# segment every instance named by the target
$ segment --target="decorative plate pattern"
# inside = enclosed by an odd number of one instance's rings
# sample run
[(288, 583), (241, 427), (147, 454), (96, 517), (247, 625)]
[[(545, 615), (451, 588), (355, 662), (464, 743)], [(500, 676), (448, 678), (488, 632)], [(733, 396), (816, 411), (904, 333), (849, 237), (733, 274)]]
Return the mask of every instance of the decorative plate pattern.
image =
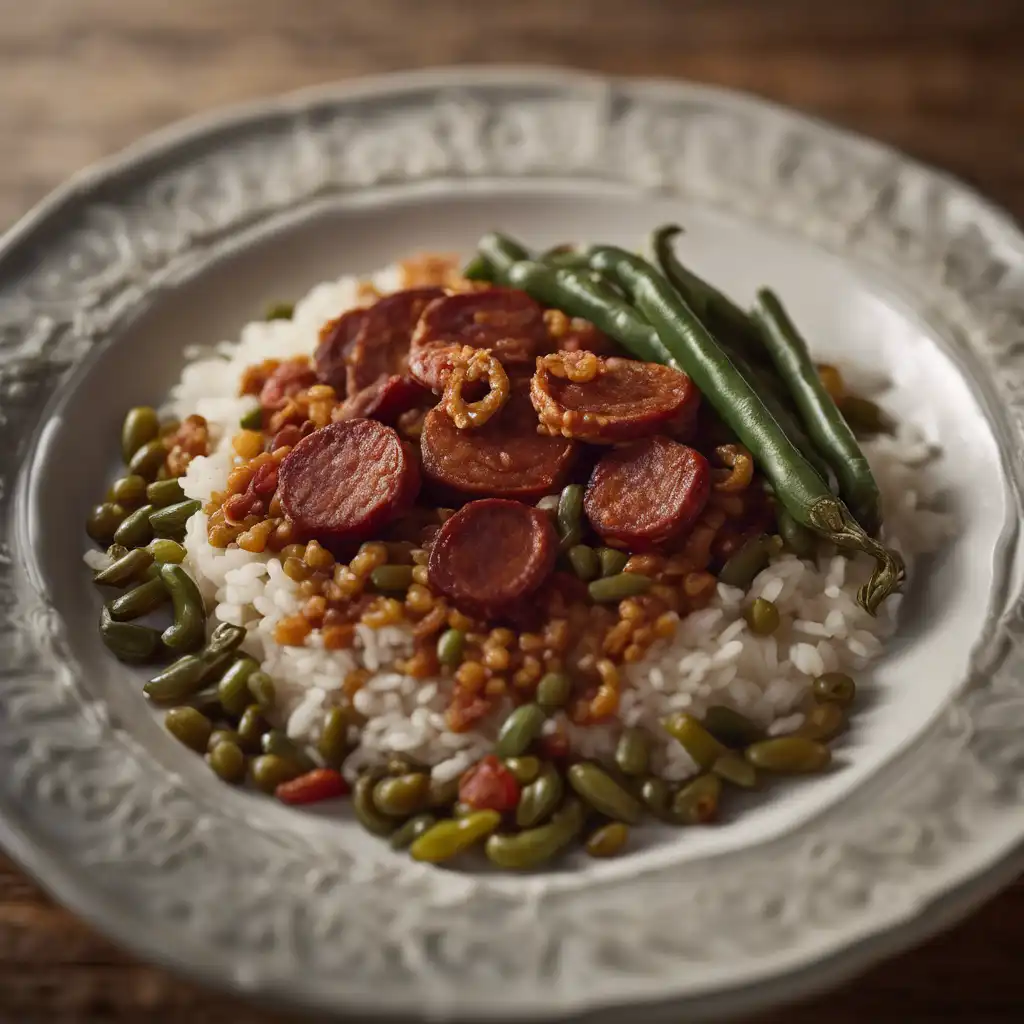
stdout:
[[(974, 383), (1001, 449), (1019, 513), (1024, 392), (1024, 240), (1006, 218), (956, 183), (884, 149), (758, 102), (695, 86), (607, 81), (556, 72), (504, 70), (403, 76), (284, 99), (167, 132), (71, 183), (10, 233), (0, 246), (0, 812), (4, 844), (63, 899), (130, 947), (208, 980), (317, 1007), (456, 1016), (544, 1016), (643, 1001), (666, 1013), (715, 1014), (822, 983), (871, 959), (863, 940), (910, 923), (936, 898), (987, 872), (1024, 837), (1024, 606), (1010, 570), (1019, 553), (1016, 529), (1002, 538), (1003, 564), (985, 632), (962, 690), (914, 746), (841, 803), (796, 831), (751, 849), (681, 865), (666, 863), (597, 887), (459, 876), (336, 847), (301, 831), (279, 833), (257, 817), (244, 821), (170, 775), (110, 716), (74, 662), (59, 617), (27, 570), (24, 485), (50, 396), (100, 341), (115, 332), (155, 288), (204, 265), (260, 224), (350, 192), (436, 181), (513, 178), (596, 180), (677, 195), (777, 226), (884, 272), (935, 323)], [(909, 941), (915, 933), (902, 928), (889, 945)]]

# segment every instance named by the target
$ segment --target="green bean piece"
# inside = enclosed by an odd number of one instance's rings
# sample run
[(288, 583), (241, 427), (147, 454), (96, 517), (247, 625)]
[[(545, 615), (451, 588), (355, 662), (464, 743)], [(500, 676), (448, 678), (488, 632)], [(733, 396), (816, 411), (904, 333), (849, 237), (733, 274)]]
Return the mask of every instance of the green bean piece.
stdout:
[(595, 858), (610, 858), (618, 855), (624, 850), (629, 838), (629, 827), (620, 822), (610, 822), (594, 830), (586, 840), (585, 848), (588, 855)]
[(756, 767), (773, 773), (786, 774), (800, 774), (817, 773), (825, 770), (831, 762), (831, 753), (827, 745), (802, 736), (794, 735), (763, 740), (748, 747), (745, 753), (747, 760)]
[(372, 834), (380, 836), (390, 836), (395, 830), (398, 825), (396, 819), (383, 814), (377, 810), (373, 798), (373, 792), (377, 781), (372, 774), (364, 774), (358, 778), (353, 788), (352, 797), (353, 809), (357, 819), (364, 829)]
[[(239, 738), (236, 730), (225, 728), (217, 728), (211, 734), (207, 747), (207, 752), (212, 751), (216, 745), (222, 742), (239, 743)], [(213, 706), (215, 709), (219, 706), (214, 702)]]
[(504, 760), (505, 767), (509, 770), (520, 785), (527, 785), (535, 781), (541, 772), (541, 763), (538, 758), (530, 756), (521, 757), (511, 757)]
[(525, 754), (533, 742), (539, 738), (546, 719), (546, 713), (537, 703), (522, 704), (513, 710), (505, 720), (499, 732), (495, 745), (495, 753), (500, 757), (516, 757)]
[(387, 564), (374, 568), (370, 575), (371, 582), (376, 590), (388, 593), (405, 593), (413, 582), (413, 567), (409, 565), (395, 565)]
[(569, 784), (579, 797), (595, 810), (611, 819), (637, 825), (643, 816), (643, 808), (639, 801), (609, 774), (597, 765), (589, 762), (581, 762), (570, 766), (567, 775)]
[(741, 788), (751, 789), (756, 787), (758, 780), (755, 768), (741, 756), (730, 752), (719, 757), (712, 767), (712, 772), (720, 778)]
[(537, 703), (546, 710), (554, 710), (564, 707), (572, 694), (572, 682), (569, 676), (563, 672), (547, 672), (539, 681), (535, 695)]
[(604, 577), (593, 581), (588, 585), (588, 591), (591, 601), (595, 603), (617, 603), (626, 598), (646, 593), (653, 586), (653, 581), (650, 577), (635, 573), (622, 572), (616, 575)]
[(276, 688), (272, 676), (260, 670), (249, 675), (247, 685), (249, 692), (258, 705), (265, 711), (271, 711), (275, 705), (276, 697)]
[(305, 751), (281, 730), (272, 728), (262, 734), (260, 738), (260, 747), (264, 755), (278, 756), (290, 761), (298, 766), (304, 771), (310, 771), (317, 767), (315, 763)]
[(153, 557), (147, 549), (139, 548), (130, 550), (94, 576), (94, 582), (99, 585), (117, 587), (123, 587), (141, 578), (143, 573), (153, 564)]
[(582, 533), (583, 502), (585, 489), (581, 484), (569, 484), (561, 490), (556, 518), (556, 522), (561, 542), (562, 550), (567, 551), (579, 543)]
[(893, 425), (882, 409), (875, 403), (857, 395), (845, 395), (838, 401), (838, 408), (844, 419), (856, 436), (870, 437), (882, 433), (893, 433)]
[(441, 665), (448, 668), (456, 668), (462, 661), (465, 638), (465, 633), (461, 630), (450, 628), (443, 632), (440, 636), (437, 643), (437, 657)]
[(531, 870), (552, 859), (573, 841), (582, 830), (585, 820), (585, 811), (579, 800), (569, 800), (563, 808), (555, 813), (549, 824), (512, 834), (493, 834), (488, 838), (485, 848), (486, 855), (490, 861), (505, 870)]
[(348, 733), (349, 729), (349, 717), (343, 707), (333, 707), (327, 712), (317, 746), (318, 751), (325, 765), (334, 768), (340, 768), (349, 751)]
[(704, 824), (714, 819), (717, 813), (721, 790), (721, 781), (715, 774), (706, 774), (697, 777), (678, 791), (672, 801), (671, 818), (675, 824), (684, 825)]
[(263, 423), (263, 411), (261, 406), (258, 405), (249, 410), (240, 417), (239, 424), (240, 428), (246, 430), (261, 430)]
[(259, 670), (259, 662), (248, 656), (242, 656), (230, 663), (217, 683), (217, 697), (224, 711), (231, 716), (241, 716), (249, 705), (251, 698), (248, 686), (248, 680), (251, 675)]
[(206, 629), (206, 613), (199, 589), (189, 574), (180, 565), (168, 563), (162, 566), (160, 572), (160, 580), (172, 599), (174, 621), (162, 634), (163, 643), (174, 652), (189, 653), (199, 650), (204, 645)]
[(548, 762), (543, 765), (537, 779), (523, 788), (516, 811), (516, 824), (521, 828), (532, 828), (544, 822), (561, 804), (565, 790), (563, 777), (555, 765)]
[[(588, 251), (591, 267), (606, 274), (634, 296), (637, 309), (652, 325), (705, 397), (748, 450), (773, 487), (775, 494), (795, 519), (840, 546), (866, 552), (876, 560), (876, 567), (870, 582), (862, 587), (857, 600), (873, 615), (883, 599), (898, 588), (905, 575), (902, 561), (867, 534), (770, 415), (756, 390), (738, 372), (725, 353), (675, 289), (645, 261), (617, 247), (601, 246)], [(655, 248), (665, 233), (673, 228), (660, 228), (655, 237)]]
[(232, 652), (238, 648), (247, 635), (245, 628), (229, 623), (220, 623), (211, 633), (206, 650), (212, 656)]
[(647, 773), (650, 757), (650, 737), (644, 729), (636, 727), (631, 727), (623, 730), (616, 747), (615, 758), (616, 765), (624, 775), (633, 777), (642, 776)]
[(749, 539), (729, 557), (718, 574), (719, 582), (745, 591), (749, 589), (757, 575), (767, 567), (774, 549), (770, 537), (763, 534)]
[(879, 493), (868, 463), (851, 429), (824, 387), (805, 340), (800, 334), (777, 296), (767, 288), (758, 292), (755, 315), (760, 326), (764, 343), (778, 372), (788, 386), (811, 439), (827, 459), (839, 482), (839, 492), (857, 521), (868, 534), (874, 535), (880, 526)]
[(187, 554), (184, 546), (172, 540), (164, 538), (159, 538), (150, 542), (146, 548), (156, 563), (177, 565), (184, 561)]
[(238, 784), (244, 780), (247, 770), (247, 759), (241, 748), (237, 743), (230, 740), (224, 740), (212, 746), (207, 755), (207, 761), (210, 767), (221, 780), (230, 784)]
[(554, 524), (556, 520), (558, 507), (560, 499), (560, 495), (546, 495), (538, 500), (535, 507), (546, 514)]
[(143, 617), (155, 610), (169, 599), (167, 588), (161, 580), (155, 579), (140, 584), (110, 602), (110, 614), (112, 619), (119, 622), (127, 621)]
[(262, 737), (270, 727), (264, 718), (258, 705), (252, 704), (245, 708), (240, 718), (237, 730), (240, 744), (246, 753), (257, 753), (261, 748)]
[(644, 805), (652, 815), (663, 821), (669, 820), (671, 793), (669, 786), (664, 780), (654, 776), (650, 776), (643, 781), (640, 790), (640, 797)]
[(144, 445), (158, 438), (160, 431), (160, 425), (157, 413), (152, 407), (136, 407), (129, 410), (124, 419), (122, 429), (122, 456), (125, 463), (130, 464), (133, 457)]
[(629, 559), (628, 552), (608, 547), (602, 547), (597, 550), (600, 567), (600, 576), (605, 577), (612, 577), (622, 573)]
[(130, 549), (120, 544), (111, 543), (106, 550), (106, 554), (112, 561), (116, 561), (129, 553)]
[(127, 508), (134, 507), (146, 502), (146, 481), (143, 477), (136, 475), (127, 475), (114, 481), (108, 493), (108, 500)]
[(819, 702), (833, 702), (845, 707), (854, 701), (856, 694), (856, 685), (853, 679), (845, 673), (837, 672), (828, 672), (815, 679), (812, 688), (814, 699)]
[(416, 545), (409, 541), (387, 541), (384, 546), (387, 550), (388, 560), (389, 565), (402, 566), (413, 566), (412, 552), (416, 549)]
[(148, 516), (153, 509), (151, 505), (144, 505), (130, 513), (125, 517), (115, 532), (113, 538), (114, 542), (129, 548), (143, 547), (152, 539), (153, 533)]
[(815, 705), (808, 711), (802, 724), (796, 731), (797, 735), (821, 742), (827, 742), (843, 731), (846, 725), (846, 715), (842, 707), (836, 703), (821, 703)]
[(483, 257), (479, 255), (475, 255), (462, 269), (461, 274), (465, 279), (473, 281), (487, 281), (492, 279), (492, 271)]
[(465, 818), (476, 811), (475, 807), (467, 802), (457, 801), (451, 808), (450, 814), (452, 818), (459, 819)]
[(806, 527), (796, 521), (788, 511), (781, 507), (777, 511), (778, 530), (786, 548), (802, 559), (813, 559), (817, 553), (818, 544), (816, 535)]
[(168, 451), (162, 440), (152, 440), (141, 447), (137, 450), (128, 464), (128, 468), (131, 473), (142, 477), (148, 481), (154, 481), (165, 463)]
[(187, 500), (153, 511), (149, 518), (152, 529), (157, 536), (172, 539), (180, 542), (184, 539), (186, 532), (186, 524), (190, 517), (201, 509), (201, 503), (197, 500)]
[(582, 544), (577, 544), (568, 549), (567, 557), (575, 575), (581, 580), (588, 583), (599, 577), (601, 573), (601, 566), (597, 553), (592, 547)]
[(728, 752), (727, 748), (718, 740), (691, 713), (679, 712), (663, 720), (663, 724), (666, 730), (680, 744), (695, 763), (705, 771), (711, 768), (717, 758)]
[(155, 675), (143, 688), (143, 692), (152, 700), (161, 703), (171, 703), (186, 700), (202, 690), (213, 672), (209, 661), (198, 654), (188, 654), (178, 659)]
[(127, 513), (123, 507), (115, 503), (106, 502), (92, 507), (86, 522), (86, 531), (90, 538), (100, 545), (105, 547), (113, 541), (117, 530)]
[(412, 772), (400, 776), (381, 779), (374, 788), (373, 797), (374, 805), (379, 812), (393, 818), (405, 818), (424, 809), (429, 798), (430, 775), (420, 772)]
[(424, 812), (411, 818), (398, 828), (391, 836), (389, 841), (392, 848), (396, 850), (406, 849), (417, 839), (436, 824), (437, 818), (428, 812)]
[(702, 725), (715, 739), (729, 748), (741, 749), (763, 738), (763, 730), (753, 720), (729, 707), (722, 705), (711, 705), (707, 710), (702, 720)]
[(292, 780), (304, 773), (305, 769), (289, 759), (276, 755), (264, 755), (254, 758), (250, 766), (250, 773), (254, 786), (264, 793), (273, 794), (279, 785)]
[(131, 664), (140, 664), (151, 660), (160, 649), (160, 634), (156, 630), (133, 623), (116, 622), (111, 616), (109, 609), (104, 605), (101, 614), (100, 633), (103, 643), (120, 661)]
[(444, 781), (431, 778), (428, 794), (428, 803), (431, 808), (436, 809), (449, 808), (458, 800), (459, 784), (460, 780), (458, 776)]
[(164, 722), (166, 728), (173, 736), (186, 746), (199, 753), (205, 752), (212, 732), (212, 724), (208, 718), (193, 707), (176, 707), (167, 712)]
[(264, 318), (267, 321), (280, 320), (291, 320), (294, 315), (294, 303), (281, 301), (272, 304), (267, 308)]
[(172, 478), (163, 480), (157, 480), (149, 483), (146, 489), (147, 502), (157, 508), (161, 508), (178, 503), (186, 499), (178, 478)]
[(409, 853), (415, 860), (431, 863), (438, 863), (450, 860), (487, 838), (497, 829), (501, 822), (501, 814), (492, 810), (480, 810), (459, 819), (442, 820), (419, 836), (409, 847)]
[(772, 601), (762, 598), (756, 598), (745, 611), (745, 617), (751, 631), (757, 636), (769, 636), (777, 630), (782, 620), (777, 606)]

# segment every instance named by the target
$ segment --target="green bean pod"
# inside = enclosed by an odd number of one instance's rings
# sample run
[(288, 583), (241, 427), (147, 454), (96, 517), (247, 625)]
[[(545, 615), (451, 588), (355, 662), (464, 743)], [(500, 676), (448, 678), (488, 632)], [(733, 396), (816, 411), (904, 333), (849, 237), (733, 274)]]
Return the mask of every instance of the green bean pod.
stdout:
[(340, 707), (334, 707), (327, 712), (317, 746), (318, 751), (324, 763), (329, 767), (340, 768), (349, 751), (348, 732), (350, 721), (345, 709)]
[(585, 819), (585, 810), (579, 800), (569, 800), (563, 808), (554, 814), (550, 822), (546, 825), (511, 834), (493, 834), (488, 838), (485, 848), (486, 855), (491, 862), (505, 870), (531, 870), (550, 860), (573, 841), (581, 832)]
[(310, 771), (317, 767), (315, 763), (301, 747), (281, 730), (272, 728), (265, 732), (260, 739), (260, 744), (263, 754), (276, 756), (284, 758), (296, 764), (304, 771)]
[(601, 573), (600, 561), (596, 552), (592, 547), (584, 544), (576, 544), (569, 548), (566, 556), (577, 578), (586, 583), (595, 580)]
[(729, 707), (722, 705), (711, 705), (707, 710), (702, 720), (703, 727), (719, 742), (730, 748), (741, 749), (763, 738), (763, 729), (753, 720)]
[(705, 397), (750, 452), (771, 483), (778, 498), (795, 519), (840, 546), (867, 552), (876, 560), (876, 571), (857, 596), (860, 603), (873, 615), (886, 596), (898, 589), (906, 573), (901, 559), (869, 536), (770, 415), (756, 391), (742, 376), (675, 289), (645, 261), (619, 248), (604, 246), (589, 251), (591, 266), (609, 275), (634, 295), (637, 307), (651, 323)]
[(153, 531), (150, 521), (150, 514), (153, 510), (153, 506), (145, 505), (128, 514), (118, 527), (113, 536), (114, 542), (129, 548), (137, 548), (147, 544), (153, 538)]
[(740, 755), (728, 752), (717, 759), (712, 767), (712, 772), (720, 778), (742, 788), (751, 789), (756, 787), (758, 781), (756, 769)]
[(229, 664), (221, 676), (217, 684), (217, 694), (219, 702), (227, 714), (240, 717), (249, 705), (251, 697), (248, 687), (248, 678), (259, 669), (259, 662), (248, 656), (241, 656)]
[(394, 831), (389, 840), (391, 847), (396, 850), (406, 849), (417, 839), (437, 823), (436, 816), (426, 812), (414, 816)]
[(640, 728), (634, 727), (624, 729), (617, 744), (615, 755), (616, 765), (624, 775), (633, 777), (647, 774), (650, 757), (650, 738), (646, 731)]
[(840, 733), (846, 726), (846, 714), (838, 703), (819, 703), (812, 707), (807, 713), (804, 721), (797, 731), (798, 735), (822, 742), (830, 740)]
[(569, 484), (561, 491), (556, 517), (556, 522), (559, 535), (561, 539), (561, 550), (567, 551), (579, 544), (582, 534), (582, 526), (584, 487), (579, 484)]
[(124, 507), (135, 507), (141, 504), (145, 503), (147, 484), (143, 477), (136, 475), (127, 475), (114, 481), (108, 493), (108, 500)]
[(629, 836), (629, 827), (619, 822), (609, 822), (595, 830), (586, 840), (585, 848), (589, 856), (596, 858), (607, 858), (619, 855), (626, 846)]
[(643, 814), (643, 808), (639, 801), (609, 774), (597, 765), (589, 762), (581, 762), (570, 766), (567, 775), (570, 786), (586, 803), (600, 813), (612, 819), (630, 824), (638, 824)]
[(149, 504), (157, 508), (161, 508), (178, 503), (186, 499), (178, 478), (171, 478), (163, 480), (157, 480), (149, 483), (146, 489), (146, 498)]
[(113, 600), (109, 604), (111, 618), (119, 622), (140, 618), (155, 610), (168, 600), (168, 590), (161, 579), (153, 579), (142, 583)]
[(523, 788), (520, 795), (520, 800), (516, 810), (516, 824), (521, 828), (531, 828), (540, 824), (548, 818), (562, 802), (565, 789), (564, 780), (557, 767), (549, 762), (544, 764), (537, 779)]
[(395, 830), (399, 823), (396, 819), (380, 812), (374, 803), (373, 792), (377, 781), (372, 774), (365, 774), (358, 778), (353, 788), (352, 797), (352, 805), (357, 819), (364, 829), (372, 834), (380, 836), (390, 836)]
[(90, 538), (102, 546), (107, 546), (113, 541), (116, 531), (127, 515), (126, 509), (117, 503), (105, 502), (92, 508), (86, 521), (86, 531)]
[(709, 770), (717, 758), (728, 752), (728, 748), (712, 735), (698, 719), (686, 712), (679, 712), (670, 716), (663, 721), (664, 728), (680, 744), (695, 763), (704, 770)]
[(376, 784), (373, 791), (373, 804), (379, 812), (393, 818), (403, 819), (424, 809), (429, 799), (430, 776), (421, 772), (412, 772), (383, 779)]
[(143, 689), (145, 694), (152, 700), (162, 703), (185, 700), (197, 693), (228, 664), (235, 650), (245, 636), (245, 629), (222, 622), (213, 632), (205, 648), (196, 654), (190, 654), (178, 659), (147, 682)]
[(492, 810), (479, 810), (459, 819), (442, 820), (420, 835), (409, 847), (410, 854), (415, 860), (433, 863), (439, 863), (452, 859), (488, 837), (497, 829), (501, 822), (501, 814)]
[(202, 503), (197, 500), (188, 499), (181, 502), (155, 510), (150, 507), (149, 521), (153, 532), (159, 537), (172, 539), (180, 542), (186, 535), (186, 524), (190, 517), (201, 509)]
[(806, 344), (777, 296), (767, 288), (758, 292), (755, 314), (760, 325), (763, 339), (778, 372), (788, 386), (808, 432), (819, 450), (825, 455), (839, 482), (839, 492), (862, 527), (870, 534), (875, 534), (880, 526), (879, 492), (868, 463), (852, 431), (824, 386)]
[(255, 758), (250, 765), (250, 774), (256, 788), (267, 794), (273, 794), (278, 786), (300, 776), (306, 769), (287, 758), (276, 755), (262, 755)]
[(600, 576), (605, 577), (611, 577), (622, 573), (629, 559), (628, 552), (608, 547), (600, 547), (597, 552), (600, 566)]
[(184, 561), (187, 554), (186, 549), (178, 542), (165, 538), (159, 538), (150, 542), (146, 549), (151, 555), (155, 562), (161, 564), (173, 564), (177, 565)]
[(130, 550), (94, 576), (93, 581), (99, 585), (115, 587), (123, 587), (134, 581), (138, 580), (153, 563), (153, 555), (143, 547)]
[(138, 450), (158, 437), (160, 429), (159, 419), (155, 409), (148, 407), (136, 407), (129, 410), (124, 419), (122, 429), (122, 456), (125, 463), (129, 464)]
[(462, 661), (465, 638), (465, 633), (461, 630), (450, 628), (440, 634), (437, 643), (437, 655), (439, 663), (443, 666), (449, 668), (456, 668)]
[(535, 697), (538, 704), (546, 710), (552, 711), (565, 706), (572, 694), (572, 680), (565, 672), (548, 672), (540, 679), (535, 692)]
[(410, 565), (394, 565), (388, 564), (379, 566), (372, 570), (370, 577), (371, 583), (376, 590), (387, 593), (403, 593), (408, 590), (413, 581), (412, 573), (414, 568)]
[(140, 447), (134, 454), (128, 464), (129, 471), (144, 478), (148, 481), (153, 481), (164, 464), (167, 456), (167, 449), (162, 440), (156, 439), (148, 442)]
[(817, 552), (817, 537), (813, 532), (796, 521), (785, 508), (781, 507), (777, 511), (777, 520), (778, 530), (786, 548), (802, 559), (813, 559)]
[(643, 782), (640, 788), (640, 797), (644, 805), (650, 813), (660, 820), (669, 821), (671, 797), (671, 792), (667, 783), (662, 779), (655, 776), (649, 776)]
[(729, 557), (718, 574), (719, 582), (745, 591), (749, 589), (757, 575), (767, 567), (774, 550), (771, 538), (763, 534), (749, 539)]
[(162, 634), (163, 643), (174, 652), (192, 653), (202, 647), (205, 639), (206, 615), (202, 597), (197, 586), (189, 574), (177, 564), (164, 564), (160, 571), (160, 578), (172, 601), (174, 621)]
[(675, 824), (684, 825), (704, 824), (710, 821), (716, 816), (722, 787), (720, 779), (714, 773), (699, 776), (679, 790), (672, 801), (671, 818)]
[(588, 593), (591, 601), (595, 603), (617, 603), (625, 598), (647, 593), (653, 585), (653, 581), (650, 577), (637, 573), (620, 572), (616, 575), (603, 577), (595, 580), (588, 584)]
[(754, 767), (778, 774), (804, 774), (821, 772), (830, 765), (831, 753), (828, 747), (822, 743), (803, 736), (793, 735), (763, 740), (748, 747), (746, 751), (746, 758)]
[(247, 680), (247, 688), (252, 697), (262, 710), (269, 712), (273, 709), (276, 703), (276, 688), (273, 678), (266, 672), (259, 670), (250, 674)]
[(522, 755), (539, 736), (546, 720), (546, 714), (539, 704), (523, 704), (514, 709), (508, 716), (502, 726), (495, 744), (495, 753), (500, 757), (514, 757)]
[(113, 619), (108, 608), (104, 606), (101, 613), (100, 633), (103, 643), (120, 661), (131, 664), (140, 664), (151, 660), (161, 648), (159, 631), (133, 623), (118, 622)]

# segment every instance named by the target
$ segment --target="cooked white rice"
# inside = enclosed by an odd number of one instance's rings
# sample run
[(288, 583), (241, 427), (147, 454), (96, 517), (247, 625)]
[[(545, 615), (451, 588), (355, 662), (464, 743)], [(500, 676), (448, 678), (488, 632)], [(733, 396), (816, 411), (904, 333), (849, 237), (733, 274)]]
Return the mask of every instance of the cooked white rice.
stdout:
[[(683, 709), (699, 715), (711, 704), (724, 704), (744, 712), (777, 734), (798, 727), (802, 718), (795, 711), (814, 676), (830, 670), (856, 670), (881, 652), (884, 640), (894, 629), (900, 597), (889, 598), (875, 619), (858, 606), (855, 593), (870, 573), (871, 562), (865, 556), (849, 559), (823, 552), (815, 563), (784, 554), (756, 578), (751, 594), (775, 601), (785, 624), (770, 637), (752, 635), (742, 615), (745, 595), (721, 584), (712, 605), (683, 619), (672, 641), (653, 645), (644, 661), (626, 667), (620, 710), (621, 722), (656, 727), (660, 716)], [(403, 626), (375, 630), (359, 624), (353, 650), (325, 651), (315, 630), (301, 648), (278, 646), (272, 639), (277, 621), (300, 610), (295, 583), (283, 574), (281, 560), (272, 555), (213, 548), (206, 539), (206, 517), (200, 512), (189, 521), (186, 542), (189, 566), (211, 604), (213, 619), (247, 626), (246, 648), (276, 680), (282, 721), (291, 737), (316, 739), (326, 710), (339, 700), (342, 681), (353, 668), (364, 667), (374, 673), (353, 700), (368, 721), (345, 767), (347, 775), (391, 752), (406, 753), (434, 766), (436, 777), (455, 776), (488, 750), (505, 709), (499, 708), (474, 731), (456, 734), (446, 730), (444, 714), (452, 682), (444, 678), (413, 679), (389, 667), (412, 652), (411, 631)], [(187, 353), (191, 361), (171, 395), (167, 411), (180, 418), (196, 412), (207, 418), (216, 442), (210, 456), (194, 459), (181, 483), (187, 496), (205, 501), (223, 485), (235, 461), (230, 442), (240, 418), (257, 400), (236, 395), (242, 370), (262, 360), (312, 353), (321, 323), (357, 303), (356, 278), (320, 284), (296, 305), (294, 319), (249, 323), (238, 340)], [(881, 436), (864, 445), (882, 493), (887, 543), (903, 552), (910, 569), (913, 555), (935, 548), (948, 528), (943, 514), (925, 508), (936, 496), (926, 465), (933, 453), (917, 431), (904, 426), (894, 437)], [(592, 757), (611, 753), (619, 723), (583, 728), (568, 726), (574, 749)], [(695, 769), (678, 744), (665, 743), (654, 766), (670, 779), (684, 778)], [(384, 291), (397, 287), (396, 273), (388, 269), (374, 281)]]

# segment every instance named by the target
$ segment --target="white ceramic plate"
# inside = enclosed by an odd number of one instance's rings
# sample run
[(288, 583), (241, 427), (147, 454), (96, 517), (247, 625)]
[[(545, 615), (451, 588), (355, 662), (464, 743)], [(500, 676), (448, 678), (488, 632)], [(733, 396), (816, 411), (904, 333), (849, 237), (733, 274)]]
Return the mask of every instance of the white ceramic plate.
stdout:
[[(688, 85), (606, 81), (557, 71), (457, 71), (380, 79), (258, 105), (172, 129), (73, 181), (17, 226), (0, 244), (0, 504), (4, 523), (0, 559), (0, 838), (63, 901), (138, 953), (219, 985), (326, 1010), (474, 1018), (614, 1014), (644, 1004), (645, 1019), (708, 1016), (759, 1006), (829, 984), (954, 919), (1009, 876), (1024, 832), (1024, 622), (1021, 615), (1020, 432), (1024, 393), (1024, 240), (1007, 218), (957, 183), (881, 147), (751, 99)], [(498, 225), (539, 246), (578, 237), (639, 245), (650, 226), (669, 219), (686, 224), (685, 253), (695, 266), (744, 300), (763, 282), (778, 289), (825, 354), (892, 377), (896, 405), (941, 446), (947, 508), (957, 517), (957, 536), (915, 575), (899, 636), (869, 686), (872, 698), (828, 777), (786, 790), (721, 828), (688, 832), (620, 860), (525, 878), (467, 876), (411, 864), (344, 821), (296, 813), (221, 785), (158, 727), (139, 694), (138, 679), (109, 659), (96, 634), (97, 598), (80, 563), (84, 514), (106, 474), (125, 406), (159, 399), (181, 369), (183, 345), (231, 337), (268, 300), (300, 294), (318, 279), (383, 266), (411, 249), (470, 249), (482, 231)]]

